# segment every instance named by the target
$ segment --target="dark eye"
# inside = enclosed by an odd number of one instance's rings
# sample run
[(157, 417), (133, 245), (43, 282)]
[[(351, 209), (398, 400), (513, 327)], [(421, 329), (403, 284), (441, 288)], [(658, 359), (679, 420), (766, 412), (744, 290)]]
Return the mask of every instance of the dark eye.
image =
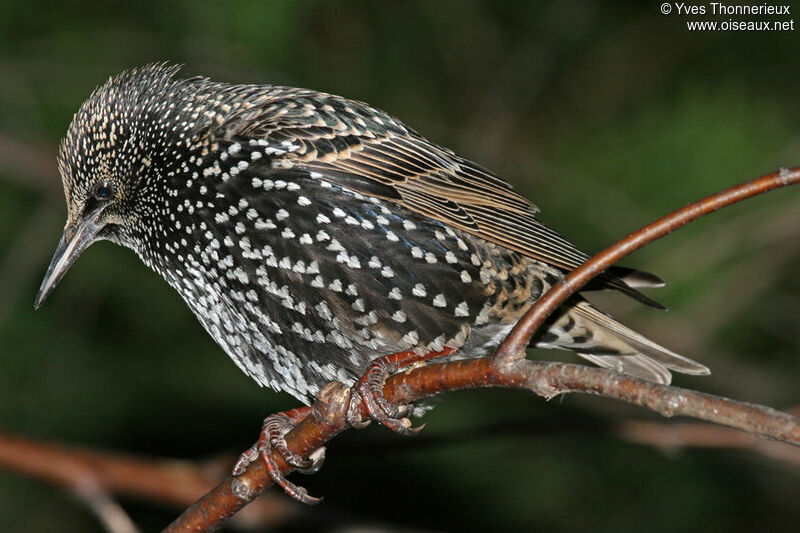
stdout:
[(100, 182), (95, 186), (94, 191), (94, 195), (96, 199), (103, 201), (109, 200), (113, 196), (114, 192), (112, 185), (108, 182)]

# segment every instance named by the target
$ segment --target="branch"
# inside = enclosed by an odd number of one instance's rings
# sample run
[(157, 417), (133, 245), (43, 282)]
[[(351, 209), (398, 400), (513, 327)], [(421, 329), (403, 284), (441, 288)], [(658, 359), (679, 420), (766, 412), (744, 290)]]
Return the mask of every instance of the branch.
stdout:
[[(388, 378), (383, 391), (387, 400), (398, 403), (407, 403), (446, 391), (475, 387), (503, 387), (528, 389), (546, 398), (569, 392), (582, 392), (610, 397), (648, 408), (665, 416), (685, 415), (729, 426), (763, 437), (800, 445), (800, 419), (767, 407), (749, 404), (707, 394), (647, 382), (609, 370), (570, 364), (524, 360), (525, 350), (531, 337), (546, 318), (568, 298), (594, 277), (626, 255), (692, 221), (720, 208), (770, 190), (800, 182), (800, 167), (789, 170), (784, 169), (722, 191), (691, 204), (646, 226), (598, 254), (564, 278), (535, 303), (500, 346), (494, 357), (435, 364), (415, 368)], [(212, 531), (272, 484), (261, 461), (256, 461), (238, 478), (229, 477), (189, 508), (164, 531)], [(349, 392), (342, 384), (333, 382), (321, 391), (310, 415), (285, 436), (289, 449), (304, 457), (323, 445), (347, 427), (345, 414), (349, 403)], [(278, 455), (275, 460), (283, 474), (291, 470)]]
[(121, 506), (113, 500), (103, 488), (89, 480), (83, 486), (75, 487), (74, 493), (92, 510), (98, 519), (109, 533), (139, 533), (139, 530)]
[[(235, 458), (197, 465), (191, 462), (171, 459), (143, 459), (123, 454), (84, 450), (17, 437), (0, 434), (0, 466), (69, 490), (88, 504), (102, 518), (115, 511), (108, 504), (108, 495), (124, 495), (174, 505), (179, 508), (185, 508), (216, 484), (222, 476), (229, 472)], [(289, 499), (281, 498), (261, 498), (256, 506), (247, 507), (247, 517), (240, 515), (247, 524), (273, 525), (293, 516), (297, 508)]]
[(496, 356), (500, 363), (524, 358), (527, 345), (532, 336), (545, 320), (563, 303), (573, 294), (598, 275), (627, 255), (693, 221), (719, 209), (774, 189), (800, 182), (800, 166), (792, 169), (783, 169), (723, 190), (692, 203), (641, 228), (597, 254), (581, 266), (567, 275), (534, 304), (497, 349)]
[(800, 448), (789, 446), (781, 442), (760, 439), (754, 436), (734, 429), (701, 423), (679, 423), (673, 424), (645, 421), (627, 421), (620, 425), (617, 434), (628, 441), (654, 447), (669, 453), (685, 448), (709, 448), (745, 450), (779, 462), (782, 468), (787, 465), (796, 468), (800, 468)]

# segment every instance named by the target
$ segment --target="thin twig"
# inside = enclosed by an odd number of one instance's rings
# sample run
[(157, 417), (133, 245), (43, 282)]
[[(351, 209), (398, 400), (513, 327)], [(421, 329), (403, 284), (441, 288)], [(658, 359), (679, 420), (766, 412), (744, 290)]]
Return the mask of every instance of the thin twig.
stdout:
[(650, 421), (627, 421), (621, 424), (617, 432), (620, 437), (632, 442), (654, 447), (670, 453), (686, 448), (699, 448), (745, 450), (779, 462), (781, 468), (787, 465), (800, 469), (800, 448), (788, 445), (786, 443), (767, 440), (733, 429), (709, 424), (697, 423), (665, 423)]
[[(187, 461), (171, 459), (145, 459), (122, 454), (80, 449), (18, 437), (0, 434), (0, 466), (86, 496), (86, 487), (94, 487), (93, 493), (101, 490), (108, 495), (121, 495), (149, 500), (184, 508), (190, 505), (217, 483), (229, 471), (234, 461), (233, 457), (200, 465)], [(239, 515), (247, 524), (263, 526), (273, 525), (293, 516), (298, 506), (281, 495), (277, 498), (261, 498), (252, 511)]]
[[(555, 309), (590, 280), (624, 256), (692, 221), (717, 209), (773, 189), (800, 182), (800, 167), (789, 170), (782, 170), (722, 191), (691, 204), (646, 226), (598, 254), (549, 290), (528, 312), (500, 346), (494, 357), (444, 363), (415, 368), (388, 378), (384, 388), (385, 397), (391, 402), (406, 403), (446, 391), (474, 387), (503, 387), (528, 389), (546, 398), (569, 392), (582, 392), (610, 397), (648, 408), (665, 416), (689, 416), (739, 429), (763, 437), (800, 445), (800, 419), (764, 406), (749, 404), (707, 394), (647, 382), (609, 370), (569, 364), (524, 360), (524, 351), (536, 330)], [(262, 462), (257, 460), (238, 478), (227, 478), (166, 528), (165, 532), (210, 531), (219, 526), (271, 484)], [(341, 383), (331, 383), (322, 390), (311, 414), (285, 436), (289, 449), (304, 457), (323, 445), (346, 428), (346, 411), (349, 401), (349, 392)], [(282, 473), (289, 473), (290, 467), (279, 457), (274, 459)]]
[(85, 483), (80, 484), (73, 489), (74, 493), (92, 510), (109, 533), (139, 533), (139, 530), (129, 516), (119, 504), (113, 500), (107, 492), (92, 479), (87, 479)]
[(800, 166), (792, 169), (783, 169), (721, 191), (694, 202), (641, 228), (597, 254), (581, 266), (567, 275), (533, 305), (497, 349), (496, 356), (499, 363), (505, 363), (525, 357), (525, 349), (534, 333), (549, 316), (573, 294), (594, 278), (624, 257), (650, 243), (701, 217), (719, 209), (774, 189), (800, 182)]

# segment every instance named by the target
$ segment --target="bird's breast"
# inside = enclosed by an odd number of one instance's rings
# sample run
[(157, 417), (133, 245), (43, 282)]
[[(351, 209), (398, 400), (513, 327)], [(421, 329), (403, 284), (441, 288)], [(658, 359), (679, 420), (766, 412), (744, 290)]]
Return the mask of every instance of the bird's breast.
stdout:
[(242, 145), (227, 150), (224, 162), (207, 155), (203, 164), (208, 168), (239, 169), (234, 175), (211, 172), (203, 179), (184, 179), (168, 195), (172, 204), (158, 217), (158, 231), (167, 236), (158, 251), (146, 250), (141, 254), (180, 293), (208, 331), (243, 370), (259, 382), (306, 398), (329, 380), (353, 381), (376, 356), (412, 349), (423, 351), (463, 346), (473, 327), (496, 322), (511, 322), (540, 289), (524, 257), (387, 201), (359, 194), (310, 175), (274, 173), (270, 167), (255, 164)]

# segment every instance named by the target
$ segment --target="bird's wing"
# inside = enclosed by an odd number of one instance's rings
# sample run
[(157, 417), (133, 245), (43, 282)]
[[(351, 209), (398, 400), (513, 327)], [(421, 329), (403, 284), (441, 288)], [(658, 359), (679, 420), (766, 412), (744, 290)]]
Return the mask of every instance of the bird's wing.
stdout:
[[(291, 171), (303, 171), (364, 194), (383, 198), (467, 232), (563, 270), (570, 271), (584, 263), (589, 257), (568, 241), (535, 218), (538, 208), (492, 172), (446, 149), (430, 142), (391, 116), (362, 103), (303, 90), (277, 88), (273, 99), (243, 111), (225, 125), (227, 136), (268, 141), (274, 155), (273, 166)], [(595, 286), (618, 289), (651, 306), (663, 307), (634, 289), (611, 269), (599, 279)], [(660, 281), (657, 277), (643, 274), (637, 279), (650, 279), (655, 285)], [(625, 276), (631, 276), (632, 269), (625, 269)]]

